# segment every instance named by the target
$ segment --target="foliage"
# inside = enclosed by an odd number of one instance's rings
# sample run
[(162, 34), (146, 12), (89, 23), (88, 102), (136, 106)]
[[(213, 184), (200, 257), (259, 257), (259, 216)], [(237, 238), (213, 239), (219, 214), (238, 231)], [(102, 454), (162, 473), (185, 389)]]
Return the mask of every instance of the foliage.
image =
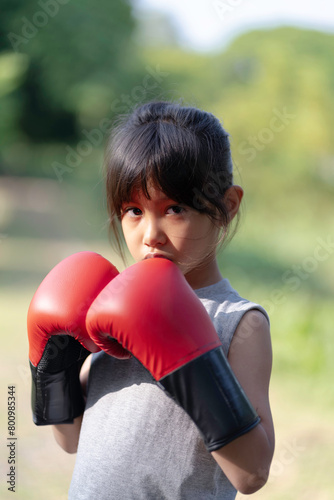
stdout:
[[(2, 113), (0, 124), (1, 142), (3, 154), (0, 172), (29, 175), (43, 176), (47, 173), (32, 161), (27, 165), (19, 164), (15, 149), (18, 144), (29, 154), (31, 149), (47, 144), (72, 143), (79, 139), (81, 129), (91, 127), (103, 117), (113, 116), (112, 103), (119, 94), (127, 92), (144, 73), (138, 63), (138, 53), (131, 40), (135, 24), (128, 1), (120, 0), (99, 2), (99, 7), (91, 0), (77, 0), (65, 1), (3, 0), (0, 30), (3, 35), (0, 40), (0, 102)], [(56, 152), (50, 148), (51, 155)]]

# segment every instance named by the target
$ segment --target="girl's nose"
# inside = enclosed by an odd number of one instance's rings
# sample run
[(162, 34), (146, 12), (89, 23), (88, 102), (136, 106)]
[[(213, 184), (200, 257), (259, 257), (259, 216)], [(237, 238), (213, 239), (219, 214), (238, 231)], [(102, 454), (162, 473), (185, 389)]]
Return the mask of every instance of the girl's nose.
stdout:
[(147, 221), (144, 232), (143, 242), (146, 246), (154, 248), (154, 247), (162, 245), (166, 242), (167, 237), (163, 229), (162, 224), (158, 220), (154, 219), (155, 220), (151, 219)]

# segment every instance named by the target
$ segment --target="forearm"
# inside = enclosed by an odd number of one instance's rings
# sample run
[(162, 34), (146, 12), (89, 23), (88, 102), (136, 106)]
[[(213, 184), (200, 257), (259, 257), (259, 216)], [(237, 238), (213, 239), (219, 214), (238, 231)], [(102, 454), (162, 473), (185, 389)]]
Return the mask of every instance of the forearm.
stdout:
[(270, 466), (274, 450), (274, 436), (272, 432), (266, 430), (266, 426), (261, 423), (249, 432), (236, 439), (227, 445), (213, 452), (212, 455), (236, 489), (244, 494), (250, 494), (255, 492), (261, 488), (266, 482), (268, 478)]
[[(73, 424), (61, 424), (52, 426), (54, 436), (57, 442), (62, 449), (68, 453), (76, 453), (77, 450), (83, 415), (81, 415), (74, 419)], [(83, 395), (85, 400), (86, 400), (88, 378), (92, 358), (90, 354), (86, 359), (81, 369), (80, 376), (80, 381)]]
[(80, 416), (74, 419), (73, 423), (67, 424), (63, 424), (53, 425), (52, 428), (55, 439), (59, 446), (66, 452), (71, 454), (76, 453), (78, 445), (79, 437), (83, 415)]

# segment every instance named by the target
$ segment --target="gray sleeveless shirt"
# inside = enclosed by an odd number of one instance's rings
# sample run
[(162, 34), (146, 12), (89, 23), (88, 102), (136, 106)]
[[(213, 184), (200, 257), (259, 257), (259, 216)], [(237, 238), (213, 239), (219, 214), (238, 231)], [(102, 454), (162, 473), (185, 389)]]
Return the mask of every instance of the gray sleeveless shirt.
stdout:
[[(197, 428), (185, 411), (159, 389), (148, 371), (135, 359), (119, 360), (100, 352), (93, 355), (88, 385), (87, 403), (82, 424), (75, 467), (69, 492), (69, 500), (205, 500), (209, 499), (230, 500), (235, 498), (237, 492), (204, 445)], [(227, 280), (223, 279), (219, 283), (194, 291), (208, 312), (221, 340), (225, 354), (227, 355), (234, 332), (244, 314), (251, 309), (258, 309), (268, 318), (263, 308), (240, 297)]]

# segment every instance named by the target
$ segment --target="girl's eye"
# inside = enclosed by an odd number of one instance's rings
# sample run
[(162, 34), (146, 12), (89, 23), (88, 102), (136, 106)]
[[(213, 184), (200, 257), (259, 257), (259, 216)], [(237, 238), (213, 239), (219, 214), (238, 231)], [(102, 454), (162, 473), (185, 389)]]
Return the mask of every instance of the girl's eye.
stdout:
[(135, 207), (128, 207), (130, 208), (126, 208), (123, 212), (123, 214), (126, 214), (130, 216), (131, 217), (137, 217), (141, 215), (142, 213), (140, 209)]
[(167, 211), (167, 213), (174, 215), (176, 215), (180, 214), (184, 212), (184, 208), (178, 205), (174, 205), (170, 207), (169, 207)]

